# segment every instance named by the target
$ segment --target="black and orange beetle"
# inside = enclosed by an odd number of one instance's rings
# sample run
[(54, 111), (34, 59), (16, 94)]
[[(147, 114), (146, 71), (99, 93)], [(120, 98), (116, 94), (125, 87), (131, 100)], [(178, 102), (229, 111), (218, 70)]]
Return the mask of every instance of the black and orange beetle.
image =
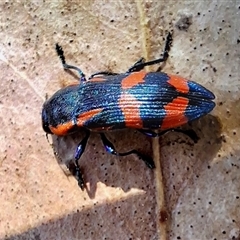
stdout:
[[(84, 189), (84, 181), (80, 169), (78, 161), (84, 151), (91, 131), (95, 131), (99, 132), (103, 144), (108, 152), (115, 155), (124, 156), (131, 154), (136, 154), (144, 161), (149, 168), (155, 168), (153, 159), (145, 156), (135, 149), (128, 152), (120, 153), (116, 151), (113, 145), (105, 136), (104, 131), (114, 130), (126, 128), (131, 128), (136, 129), (145, 134), (152, 137), (157, 137), (169, 131), (183, 131), (175, 128), (209, 113), (216, 106), (213, 101), (215, 97), (213, 93), (197, 83), (178, 76), (160, 72), (149, 72), (143, 71), (144, 67), (166, 61), (168, 57), (168, 53), (172, 42), (172, 34), (168, 33), (164, 50), (161, 58), (147, 62), (142, 58), (138, 61), (124, 73), (98, 72), (92, 75), (86, 80), (85, 74), (77, 67), (66, 64), (63, 49), (56, 43), (56, 51), (62, 62), (64, 69), (74, 69), (80, 74), (79, 83), (65, 87), (59, 90), (49, 99), (44, 103), (42, 111), (42, 124), (44, 131), (48, 134), (54, 134), (60, 136), (70, 134), (85, 129), (86, 135), (76, 148), (75, 159), (75, 169), (71, 171), (75, 176), (81, 189)], [(159, 130), (158, 134), (153, 130)]]

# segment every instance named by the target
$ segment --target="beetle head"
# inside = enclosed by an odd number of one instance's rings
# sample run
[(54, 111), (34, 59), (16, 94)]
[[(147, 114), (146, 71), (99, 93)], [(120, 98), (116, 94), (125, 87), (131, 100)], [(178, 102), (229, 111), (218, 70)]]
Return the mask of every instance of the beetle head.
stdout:
[(48, 134), (52, 134), (51, 129), (50, 131), (49, 125), (48, 116), (46, 112), (46, 109), (43, 105), (42, 114), (42, 127), (44, 131)]

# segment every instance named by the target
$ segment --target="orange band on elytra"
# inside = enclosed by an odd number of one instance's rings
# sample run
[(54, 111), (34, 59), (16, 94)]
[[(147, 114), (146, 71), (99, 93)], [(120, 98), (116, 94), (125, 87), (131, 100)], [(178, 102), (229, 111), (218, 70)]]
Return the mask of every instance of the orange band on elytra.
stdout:
[(165, 129), (173, 128), (179, 126), (188, 122), (188, 120), (186, 116), (185, 117), (185, 112), (189, 102), (190, 101), (186, 98), (182, 97), (178, 97), (174, 99), (173, 100), (173, 101), (167, 104), (164, 108), (166, 112), (166, 114), (162, 122), (161, 127), (162, 130)]

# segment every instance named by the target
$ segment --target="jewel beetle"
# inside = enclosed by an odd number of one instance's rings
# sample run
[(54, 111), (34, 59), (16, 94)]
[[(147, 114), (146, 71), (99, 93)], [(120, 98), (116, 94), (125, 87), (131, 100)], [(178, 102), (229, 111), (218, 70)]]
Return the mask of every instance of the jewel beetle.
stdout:
[(77, 71), (79, 75), (79, 83), (67, 86), (59, 90), (43, 104), (42, 113), (42, 126), (44, 131), (48, 134), (54, 134), (60, 136), (67, 135), (83, 129), (85, 132), (85, 136), (77, 146), (74, 159), (74, 167), (68, 166), (70, 170), (77, 180), (82, 190), (84, 189), (84, 182), (79, 165), (79, 160), (85, 149), (91, 131), (95, 131), (99, 133), (104, 146), (107, 152), (119, 156), (123, 156), (135, 154), (145, 162), (148, 167), (153, 169), (155, 167), (153, 159), (144, 155), (135, 149), (130, 151), (121, 153), (116, 151), (113, 145), (107, 138), (104, 133), (106, 131), (127, 128), (133, 128), (151, 137), (158, 137), (170, 131), (184, 132), (175, 128), (186, 123), (199, 118), (209, 113), (216, 106), (213, 101), (215, 97), (213, 93), (197, 83), (178, 76), (160, 72), (148, 72), (144, 71), (144, 67), (163, 62), (167, 60), (172, 42), (172, 34), (168, 33), (166, 40), (164, 49), (161, 57), (155, 60), (146, 62), (143, 57), (138, 61), (124, 73), (116, 73), (105, 71), (94, 73), (87, 80), (84, 73), (79, 68), (66, 63), (64, 53), (62, 47), (56, 43), (56, 51), (62, 63), (64, 69), (72, 69)]

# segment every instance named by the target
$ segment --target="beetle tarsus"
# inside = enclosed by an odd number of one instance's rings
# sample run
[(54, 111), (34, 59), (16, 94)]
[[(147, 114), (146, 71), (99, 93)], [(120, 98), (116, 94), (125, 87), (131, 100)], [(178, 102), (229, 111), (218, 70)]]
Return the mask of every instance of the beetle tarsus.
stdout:
[(144, 161), (148, 168), (149, 167), (150, 169), (154, 169), (155, 168), (155, 164), (152, 158), (139, 152), (135, 150), (135, 152), (134, 152), (140, 159)]
[(76, 170), (75, 175), (76, 181), (77, 179), (78, 184), (82, 191), (84, 190), (84, 187), (85, 185), (83, 177), (79, 167), (77, 166), (75, 170)]
[(79, 187), (83, 190), (84, 190), (84, 185), (85, 185), (82, 173), (81, 172), (79, 165), (77, 160), (72, 161), (68, 162), (67, 167), (70, 172), (72, 175), (73, 176), (74, 176), (78, 183)]

